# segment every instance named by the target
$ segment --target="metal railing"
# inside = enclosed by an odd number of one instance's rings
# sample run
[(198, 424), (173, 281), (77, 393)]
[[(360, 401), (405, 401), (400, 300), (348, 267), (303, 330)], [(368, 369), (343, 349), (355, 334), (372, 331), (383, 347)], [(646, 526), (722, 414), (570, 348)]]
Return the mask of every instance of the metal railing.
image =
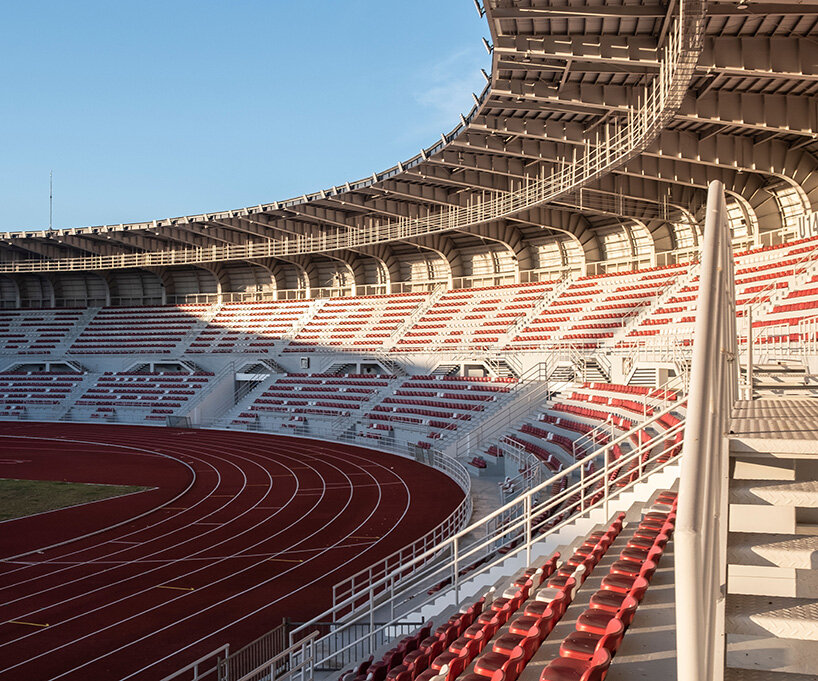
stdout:
[(518, 474), (500, 484), (500, 488), (503, 504), (507, 503), (520, 494), (528, 491), (544, 482), (551, 474), (543, 462), (516, 441), (502, 439), (495, 444), (497, 451), (505, 458), (518, 465)]
[(280, 663), (272, 668), (284, 666), (286, 658), (281, 657), (282, 653), (289, 648), (287, 623), (282, 624), (239, 649), (226, 655), (219, 661), (218, 670), (218, 681), (231, 681), (252, 675), (259, 669), (268, 669), (272, 660), (279, 659)]
[(530, 309), (524, 315), (519, 318), (503, 333), (496, 345), (501, 348), (511, 341), (524, 329), (544, 310), (562, 295), (571, 285), (576, 279), (576, 273), (571, 271), (567, 271), (562, 273), (555, 286), (544, 294), (542, 298)]
[(725, 479), (728, 474), (727, 424), (732, 406), (738, 397), (738, 376), (734, 263), (730, 245), (723, 184), (714, 180), (708, 190), (697, 317), (694, 332), (693, 356), (675, 538), (677, 672), (679, 681), (720, 681), (724, 672), (724, 612), (726, 585), (726, 494)]
[[(356, 660), (366, 659), (368, 650), (376, 650), (388, 643), (416, 633), (425, 624), (420, 621), (404, 621), (389, 624), (381, 622), (375, 622), (376, 636), (371, 636), (369, 623), (362, 624), (356, 627), (347, 627), (337, 634), (343, 648), (348, 643), (352, 643), (355, 647), (348, 649), (345, 658), (351, 657)], [(338, 624), (334, 622), (309, 622), (310, 633), (320, 637), (326, 637), (338, 629)], [(346, 664), (343, 660), (330, 657), (321, 662), (320, 666), (315, 667), (316, 671), (327, 671), (341, 668)], [(293, 622), (290, 626), (299, 627), (307, 623), (299, 622)], [(323, 651), (319, 646), (319, 652), (333, 652), (330, 650)]]
[(674, 282), (663, 290), (660, 295), (647, 305), (642, 307), (636, 308), (629, 314), (620, 319), (621, 328), (617, 330), (612, 338), (607, 341), (604, 345), (614, 346), (619, 342), (625, 340), (631, 332), (637, 329), (641, 323), (665, 305), (669, 299), (678, 294), (680, 290), (691, 283), (699, 273), (699, 264), (696, 260), (689, 263), (688, 268), (676, 278)]
[[(534, 545), (558, 531), (592, 509), (600, 508), (605, 516), (609, 516), (609, 504), (614, 497), (676, 460), (680, 454), (684, 421), (680, 419), (668, 427), (663, 418), (679, 408), (675, 404), (611, 442), (450, 537), (366, 584), (351, 586), (337, 596), (345, 596), (313, 621), (293, 630), (290, 635), (292, 643), (318, 622), (333, 621), (337, 626), (333, 631), (318, 639), (316, 666), (321, 666), (333, 659), (338, 668), (359, 659), (364, 641), (380, 635), (375, 616), (382, 618), (384, 611), (390, 616), (386, 626), (396, 623), (447, 593), (458, 603), (467, 582), (511, 558), (520, 557), (530, 564)], [(368, 623), (370, 632), (352, 641), (347, 631)], [(649, 428), (657, 432), (647, 437), (640, 434)]]
[(259, 665), (254, 669), (237, 678), (227, 678), (223, 681), (275, 681), (281, 678), (293, 679), (297, 678), (301, 681), (312, 681), (314, 677), (316, 652), (314, 647), (318, 632), (313, 632), (288, 647), (269, 660)]
[(197, 681), (204, 681), (208, 679), (212, 679), (212, 681), (219, 681), (217, 674), (219, 665), (229, 654), (229, 645), (226, 644), (206, 654), (188, 664), (167, 676), (163, 677), (162, 681), (172, 681), (176, 679), (181, 679)]

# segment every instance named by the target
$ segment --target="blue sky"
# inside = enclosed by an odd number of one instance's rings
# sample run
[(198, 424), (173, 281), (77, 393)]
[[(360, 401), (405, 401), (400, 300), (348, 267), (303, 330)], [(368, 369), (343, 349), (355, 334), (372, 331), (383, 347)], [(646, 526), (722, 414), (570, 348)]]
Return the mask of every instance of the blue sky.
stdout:
[(478, 69), (490, 66), (480, 40), (489, 31), (470, 0), (228, 0), (54, 1), (6, 2), (0, 27), (0, 231), (48, 227), (48, 171), (54, 171), (54, 227), (67, 227), (119, 223), (241, 207), (286, 198), (363, 177), (414, 155), (454, 127), (460, 112), (466, 113), (485, 82)]

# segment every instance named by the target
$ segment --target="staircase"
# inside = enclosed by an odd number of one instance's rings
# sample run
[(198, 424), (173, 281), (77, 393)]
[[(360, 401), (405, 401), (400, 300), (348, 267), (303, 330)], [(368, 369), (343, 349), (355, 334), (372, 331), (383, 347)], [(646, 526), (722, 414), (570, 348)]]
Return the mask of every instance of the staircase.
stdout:
[[(753, 396), (760, 397), (785, 394), (789, 397), (800, 396), (813, 396), (818, 394), (818, 377), (811, 375), (803, 362), (798, 360), (777, 360), (760, 364), (754, 364), (752, 382)], [(748, 381), (746, 367), (741, 367), (743, 385), (748, 385)]]
[(102, 307), (90, 307), (83, 312), (80, 318), (76, 320), (73, 324), (70, 331), (51, 352), (52, 356), (63, 356), (66, 354), (73, 343), (82, 333), (90, 322)]
[(459, 363), (451, 364), (453, 363), (441, 363), (433, 370), (431, 375), (437, 377), (444, 377), (452, 375), (459, 371), (460, 367)]
[(502, 348), (515, 339), (520, 332), (524, 329), (567, 290), (576, 279), (577, 272), (568, 272), (562, 277), (554, 288), (544, 294), (542, 298), (510, 327), (498, 340), (496, 347)]
[(647, 387), (656, 387), (657, 383), (657, 367), (648, 367), (640, 366), (633, 369), (631, 374), (626, 383), (627, 385)]
[(575, 376), (575, 370), (572, 364), (568, 363), (558, 363), (548, 377), (549, 381), (558, 383), (569, 382), (573, 381)]
[(174, 351), (178, 355), (184, 354), (190, 347), (190, 346), (209, 325), (212, 320), (217, 316), (222, 307), (222, 303), (213, 303), (207, 307), (205, 311), (201, 313), (182, 339), (178, 343)]
[(638, 308), (630, 315), (622, 320), (623, 326), (615, 332), (613, 336), (602, 344), (606, 347), (613, 348), (626, 339), (630, 333), (636, 330), (644, 320), (652, 315), (658, 310), (665, 306), (668, 300), (679, 293), (683, 288), (691, 284), (699, 275), (700, 266), (698, 262), (694, 262), (685, 272), (676, 277), (673, 283), (668, 287), (646, 307)]
[(332, 364), (322, 371), (322, 373), (336, 375), (340, 375), (350, 373), (354, 373), (353, 368), (354, 370), (354, 364), (349, 362), (345, 362), (336, 362)]
[(383, 351), (388, 351), (395, 347), (400, 339), (422, 318), (425, 313), (429, 310), (437, 303), (447, 290), (446, 284), (438, 284), (427, 298), (400, 324), (398, 328), (393, 331), (390, 337), (384, 344), (382, 348)]
[(592, 357), (586, 357), (581, 360), (580, 374), (582, 375), (584, 382), (601, 383), (609, 383), (609, 377), (603, 370), (596, 359)]
[(726, 680), (734, 681), (762, 678), (771, 681), (798, 681), (802, 678), (817, 678), (811, 674), (818, 670), (818, 519), (818, 403), (809, 399), (739, 401), (731, 420), (730, 449), (729, 512), (727, 546), (727, 593), (725, 623), (728, 647)]

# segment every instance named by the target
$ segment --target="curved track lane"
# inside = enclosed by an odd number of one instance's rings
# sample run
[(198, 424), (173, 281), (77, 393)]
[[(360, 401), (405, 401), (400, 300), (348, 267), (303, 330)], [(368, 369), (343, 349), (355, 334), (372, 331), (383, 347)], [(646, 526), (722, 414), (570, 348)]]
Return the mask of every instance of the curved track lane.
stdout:
[(282, 618), (305, 619), (328, 607), (334, 583), (431, 530), (459, 504), (463, 494), (449, 478), (411, 460), (339, 444), (251, 433), (77, 424), (0, 424), (0, 476), (141, 485), (151, 488), (145, 492), (0, 523), (0, 680), (89, 679), (157, 679), (227, 641), (234, 649), (279, 624)]

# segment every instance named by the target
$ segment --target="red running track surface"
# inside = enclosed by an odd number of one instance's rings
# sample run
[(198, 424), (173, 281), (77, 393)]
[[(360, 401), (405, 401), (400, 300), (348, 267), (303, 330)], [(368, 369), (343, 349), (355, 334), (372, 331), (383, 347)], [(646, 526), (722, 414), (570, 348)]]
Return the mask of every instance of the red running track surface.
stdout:
[(253, 433), (105, 425), (0, 423), (0, 478), (50, 479), (149, 486), (149, 491), (0, 523), (0, 681), (30, 681), (48, 679), (159, 679), (227, 641), (233, 650), (278, 625), (284, 616), (303, 621), (330, 606), (332, 585), (429, 531), (454, 510), (464, 495), (447, 476), (409, 459), (339, 444)]

